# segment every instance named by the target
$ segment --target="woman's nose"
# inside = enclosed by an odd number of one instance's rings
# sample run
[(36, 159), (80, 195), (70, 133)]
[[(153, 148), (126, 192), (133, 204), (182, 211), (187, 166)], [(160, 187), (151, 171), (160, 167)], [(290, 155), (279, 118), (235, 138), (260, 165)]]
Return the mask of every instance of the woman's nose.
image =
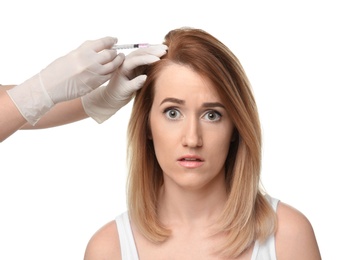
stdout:
[(197, 147), (201, 147), (203, 144), (202, 136), (201, 132), (201, 128), (200, 123), (198, 119), (193, 119), (189, 120), (186, 120), (185, 125), (183, 130), (182, 139), (182, 145), (185, 146), (194, 148)]

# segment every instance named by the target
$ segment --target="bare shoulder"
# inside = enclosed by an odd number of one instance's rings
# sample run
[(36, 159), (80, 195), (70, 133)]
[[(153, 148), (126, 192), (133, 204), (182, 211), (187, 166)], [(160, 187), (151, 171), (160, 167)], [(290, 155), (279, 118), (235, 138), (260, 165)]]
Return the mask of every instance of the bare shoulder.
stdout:
[(115, 221), (111, 221), (99, 229), (92, 237), (89, 241), (85, 253), (84, 260), (108, 260), (121, 259), (120, 248), (118, 233), (116, 223)]
[(284, 203), (280, 202), (277, 209), (278, 227), (275, 238), (276, 242), (276, 247), (277, 259), (281, 260), (285, 259), (312, 260), (320, 260), (321, 258), (318, 246), (313, 228), (310, 222), (305, 215), (296, 209), (291, 206)]

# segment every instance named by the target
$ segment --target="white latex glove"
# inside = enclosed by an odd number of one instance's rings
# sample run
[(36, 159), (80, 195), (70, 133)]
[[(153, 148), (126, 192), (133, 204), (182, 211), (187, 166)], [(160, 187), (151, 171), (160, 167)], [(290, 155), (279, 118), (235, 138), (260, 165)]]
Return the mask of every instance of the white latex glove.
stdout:
[(123, 63), (113, 74), (107, 86), (103, 86), (82, 97), (82, 102), (84, 109), (88, 116), (92, 117), (96, 122), (101, 123), (108, 119), (131, 100), (133, 93), (142, 87), (146, 79), (146, 75), (134, 75), (136, 67), (143, 65), (147, 65), (159, 60), (166, 52), (168, 46), (161, 44), (154, 45), (144, 48), (137, 49), (126, 56)]
[(57, 59), (36, 75), (17, 86), (7, 91), (9, 95), (21, 113), (32, 126), (52, 107), (59, 102), (70, 100), (86, 94), (95, 89), (110, 79), (111, 73), (121, 65), (125, 57), (123, 54), (117, 56), (117, 52), (111, 48), (117, 42), (117, 38), (111, 37), (106, 37), (96, 40), (86, 41), (76, 49), (64, 56)]

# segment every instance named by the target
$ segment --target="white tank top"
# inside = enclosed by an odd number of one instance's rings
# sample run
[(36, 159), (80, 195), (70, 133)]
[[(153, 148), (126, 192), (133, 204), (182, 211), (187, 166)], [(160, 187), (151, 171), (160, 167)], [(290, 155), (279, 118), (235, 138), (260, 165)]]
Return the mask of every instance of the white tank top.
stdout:
[[(120, 243), (122, 260), (138, 260), (139, 258), (132, 231), (128, 214), (128, 212), (125, 212), (116, 217), (116, 221)], [(275, 244), (275, 240), (274, 235), (271, 235), (262, 245), (257, 241), (255, 242), (251, 260), (277, 260), (276, 255)], [(275, 199), (271, 197), (267, 196), (267, 198), (275, 211), (277, 207), (279, 200)]]

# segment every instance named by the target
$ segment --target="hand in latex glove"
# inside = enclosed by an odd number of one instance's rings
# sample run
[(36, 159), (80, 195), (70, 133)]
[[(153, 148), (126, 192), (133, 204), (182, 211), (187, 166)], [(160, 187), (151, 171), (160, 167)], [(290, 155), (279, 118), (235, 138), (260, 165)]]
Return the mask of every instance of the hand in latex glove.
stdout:
[(111, 48), (117, 42), (117, 38), (111, 37), (106, 37), (92, 41), (86, 41), (76, 49), (64, 56), (57, 59), (36, 75), (19, 85), (7, 91), (9, 95), (27, 121), (33, 125), (52, 107), (59, 102), (70, 100), (84, 95), (95, 89), (110, 79), (111, 73), (121, 65), (124, 59), (123, 54), (117, 56), (117, 52)]
[(161, 56), (165, 54), (167, 49), (166, 45), (159, 44), (144, 48), (137, 49), (126, 56), (122, 66), (114, 72), (107, 86), (103, 86), (82, 97), (82, 102), (85, 112), (97, 122), (101, 123), (108, 119), (122, 107), (130, 101), (134, 92), (141, 88), (146, 79), (146, 75), (136, 75), (136, 68), (142, 65), (147, 65), (159, 60)]

